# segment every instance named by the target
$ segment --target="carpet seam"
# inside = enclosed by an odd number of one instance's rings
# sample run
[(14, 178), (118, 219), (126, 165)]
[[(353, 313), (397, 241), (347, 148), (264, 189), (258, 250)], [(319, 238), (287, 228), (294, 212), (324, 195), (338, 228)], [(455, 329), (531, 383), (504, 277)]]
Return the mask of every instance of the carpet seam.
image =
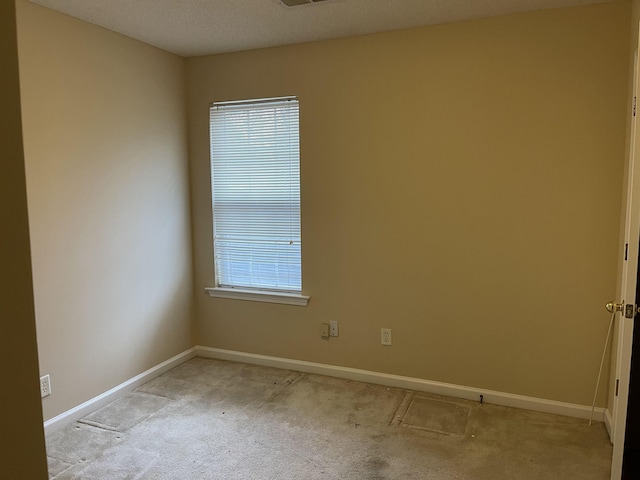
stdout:
[(388, 426), (394, 425), (401, 425), (402, 419), (408, 410), (415, 395), (415, 393), (411, 391), (406, 391), (404, 396), (393, 413), (388, 423)]
[(279, 391), (273, 394), (263, 401), (256, 409), (262, 409), (266, 405), (272, 402), (278, 398), (287, 390), (307, 375), (301, 372), (293, 372), (293, 378), (290, 382), (284, 381), (288, 383)]

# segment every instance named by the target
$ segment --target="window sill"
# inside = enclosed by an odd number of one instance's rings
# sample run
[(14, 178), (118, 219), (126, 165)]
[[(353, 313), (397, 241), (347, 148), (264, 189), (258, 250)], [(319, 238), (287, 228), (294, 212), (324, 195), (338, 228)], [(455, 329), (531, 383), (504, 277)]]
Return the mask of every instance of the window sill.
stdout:
[(212, 287), (208, 287), (204, 289), (208, 295), (215, 298), (222, 298), (271, 303), (283, 304), (301, 306), (307, 306), (310, 297), (299, 294), (279, 292), (252, 290), (245, 290), (232, 288)]

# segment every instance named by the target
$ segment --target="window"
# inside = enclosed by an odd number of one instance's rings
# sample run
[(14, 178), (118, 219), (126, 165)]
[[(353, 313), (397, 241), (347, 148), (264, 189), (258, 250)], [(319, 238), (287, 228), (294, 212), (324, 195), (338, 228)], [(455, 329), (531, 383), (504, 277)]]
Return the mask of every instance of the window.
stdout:
[(280, 98), (246, 101), (213, 103), (210, 110), (210, 139), (216, 288), (207, 291), (217, 290), (216, 296), (236, 296), (229, 292), (233, 289), (256, 294), (255, 298), (241, 298), (269, 301), (263, 294), (272, 293), (276, 300), (288, 297), (301, 297), (302, 286), (301, 269), (299, 129), (299, 111), (297, 97)]

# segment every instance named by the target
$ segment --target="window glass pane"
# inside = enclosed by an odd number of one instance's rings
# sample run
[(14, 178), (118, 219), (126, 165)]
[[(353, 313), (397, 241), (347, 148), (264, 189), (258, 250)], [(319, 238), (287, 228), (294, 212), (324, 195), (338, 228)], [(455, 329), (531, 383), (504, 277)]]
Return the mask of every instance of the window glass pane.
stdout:
[(250, 288), (301, 292), (300, 191), (299, 160), (299, 120), (298, 101), (292, 98), (269, 101), (213, 104), (210, 114), (210, 133), (214, 231), (214, 256), (218, 286)]

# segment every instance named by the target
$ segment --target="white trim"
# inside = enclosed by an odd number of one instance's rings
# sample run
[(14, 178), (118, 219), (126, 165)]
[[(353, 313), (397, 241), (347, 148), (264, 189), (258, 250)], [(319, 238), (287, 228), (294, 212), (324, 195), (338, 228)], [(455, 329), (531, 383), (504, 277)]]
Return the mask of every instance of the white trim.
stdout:
[(613, 430), (613, 417), (610, 409), (608, 407), (604, 412), (604, 422), (611, 442), (613, 445), (613, 437), (614, 439)]
[(197, 348), (193, 346), (192, 348), (173, 357), (157, 365), (97, 396), (44, 422), (45, 435), (47, 435), (59, 430), (79, 419), (100, 408), (134, 390), (145, 383), (188, 360), (195, 357)]
[[(209, 347), (198, 346), (194, 348), (198, 356), (261, 365), (329, 376), (376, 384), (437, 394), (472, 400), (479, 400), (479, 395), (483, 395), (484, 402), (499, 405), (586, 419), (590, 417), (591, 407), (586, 405), (581, 405), (507, 393), (421, 379), (352, 368), (284, 358), (227, 350)], [(595, 408), (594, 420), (602, 422), (605, 417), (605, 408)]]
[(302, 306), (307, 306), (310, 297), (294, 293), (254, 290), (248, 290), (231, 288), (215, 287), (208, 287), (204, 289), (211, 297), (243, 300), (260, 302), (284, 304)]
[[(628, 245), (627, 256), (618, 256), (618, 285), (616, 290), (617, 298), (621, 299), (620, 303), (632, 304), (639, 303), (636, 297), (639, 266), (639, 254), (638, 241), (640, 230), (640, 147), (640, 123), (633, 113), (631, 105), (628, 138), (628, 146), (629, 150), (626, 169), (626, 185), (624, 185), (624, 201), (622, 215), (624, 230), (621, 243)], [(633, 345), (634, 319), (628, 319), (619, 315), (618, 336), (611, 351), (617, 350), (615, 375), (611, 377), (610, 392), (614, 389), (616, 394), (613, 401), (612, 427), (613, 437), (613, 448), (610, 480), (619, 480), (622, 476), (630, 384), (630, 375)], [(632, 98), (640, 98), (638, 49), (633, 53), (633, 75)], [(636, 45), (640, 45), (640, 32), (635, 39)]]

